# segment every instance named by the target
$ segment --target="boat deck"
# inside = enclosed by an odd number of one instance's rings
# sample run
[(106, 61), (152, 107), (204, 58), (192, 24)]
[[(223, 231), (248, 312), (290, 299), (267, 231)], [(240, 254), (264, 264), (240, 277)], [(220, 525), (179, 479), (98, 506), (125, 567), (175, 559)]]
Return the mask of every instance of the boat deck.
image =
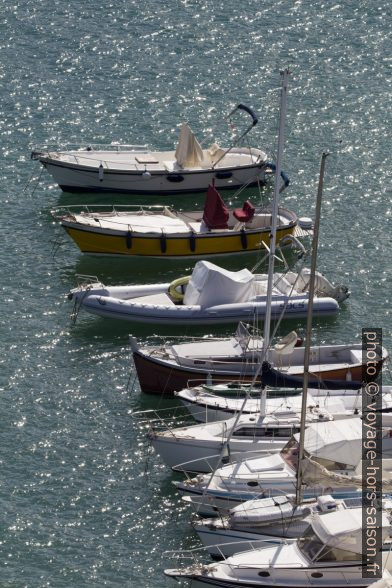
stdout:
[(203, 150), (204, 158), (200, 166), (189, 168), (183, 168), (177, 164), (174, 151), (146, 151), (140, 152), (129, 150), (108, 151), (92, 150), (61, 151), (42, 154), (43, 158), (48, 158), (66, 163), (97, 168), (102, 164), (104, 169), (117, 170), (128, 170), (158, 172), (178, 172), (203, 170), (208, 169), (213, 165), (217, 168), (227, 168), (254, 165), (259, 161), (264, 162), (266, 157), (264, 153), (258, 150), (239, 152), (229, 152), (219, 161), (210, 155), (207, 150)]

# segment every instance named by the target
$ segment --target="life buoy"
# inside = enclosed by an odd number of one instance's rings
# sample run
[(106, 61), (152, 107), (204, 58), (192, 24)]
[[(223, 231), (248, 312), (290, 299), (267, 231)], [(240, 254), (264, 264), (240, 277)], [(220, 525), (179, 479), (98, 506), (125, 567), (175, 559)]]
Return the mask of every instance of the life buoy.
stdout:
[(172, 281), (170, 285), (169, 284), (168, 292), (172, 299), (176, 301), (182, 301), (184, 297), (184, 292), (182, 291), (179, 292), (177, 289), (179, 286), (183, 286), (187, 285), (191, 277), (192, 276), (183, 276), (183, 277), (175, 279), (176, 280)]

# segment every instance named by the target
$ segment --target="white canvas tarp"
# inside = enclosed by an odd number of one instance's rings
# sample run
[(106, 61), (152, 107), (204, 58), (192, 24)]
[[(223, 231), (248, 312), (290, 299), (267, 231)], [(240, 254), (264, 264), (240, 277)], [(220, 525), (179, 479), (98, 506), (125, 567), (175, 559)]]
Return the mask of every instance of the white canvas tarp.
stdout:
[[(343, 511), (341, 510), (321, 515), (313, 515), (311, 522), (313, 529), (321, 540), (321, 541), (329, 546), (345, 550), (356, 553), (362, 553), (362, 519), (363, 515), (362, 508), (355, 508)], [(383, 511), (381, 519), (381, 527), (380, 531), (381, 541), (384, 542), (389, 535), (390, 525), (389, 520)]]
[(184, 299), (184, 305), (199, 305), (203, 307), (221, 304), (226, 304), (244, 302), (248, 300), (252, 294), (254, 277), (250, 270), (244, 269), (236, 272), (232, 272), (219, 267), (209, 262), (203, 260), (198, 262), (195, 266), (190, 280), (186, 288)]
[(194, 134), (190, 128), (186, 123), (182, 123), (180, 130), (180, 135), (175, 154), (176, 159), (179, 166), (185, 168), (198, 167), (203, 159), (203, 151)]
[[(304, 445), (307, 452), (312, 456), (326, 459), (349, 465), (356, 466), (362, 458), (362, 421), (358, 418), (351, 418), (334, 421), (322, 422), (310, 425), (305, 432), (305, 440)], [(299, 433), (294, 437), (299, 438)]]

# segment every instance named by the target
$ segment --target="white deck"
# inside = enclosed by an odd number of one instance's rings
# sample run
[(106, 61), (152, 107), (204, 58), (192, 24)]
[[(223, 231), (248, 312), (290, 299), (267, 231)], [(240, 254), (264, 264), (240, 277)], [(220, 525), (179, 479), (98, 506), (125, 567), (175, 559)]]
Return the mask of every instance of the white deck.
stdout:
[(250, 153), (245, 148), (243, 153), (232, 151), (225, 155), (218, 163), (215, 158), (210, 155), (207, 150), (203, 150), (204, 159), (199, 167), (183, 168), (179, 166), (175, 158), (175, 151), (157, 151), (139, 152), (122, 150), (116, 151), (101, 151), (99, 150), (83, 151), (49, 152), (49, 157), (63, 162), (85, 166), (98, 168), (102, 164), (103, 168), (113, 170), (158, 171), (181, 172), (187, 169), (193, 171), (209, 169), (213, 164), (216, 168), (239, 167), (252, 165), (259, 161), (264, 161), (266, 157), (265, 153), (255, 149)]

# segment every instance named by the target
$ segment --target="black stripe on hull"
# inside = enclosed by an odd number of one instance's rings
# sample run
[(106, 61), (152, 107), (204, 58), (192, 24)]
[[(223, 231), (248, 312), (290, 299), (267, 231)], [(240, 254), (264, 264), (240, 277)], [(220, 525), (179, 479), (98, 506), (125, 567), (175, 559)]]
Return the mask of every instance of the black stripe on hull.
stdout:
[[(143, 195), (163, 195), (170, 196), (174, 194), (199, 193), (205, 193), (208, 187), (177, 190), (173, 189), (167, 190), (144, 190), (142, 191), (138, 190), (113, 188), (87, 187), (72, 186), (59, 184), (60, 189), (64, 192), (71, 193), (89, 193), (93, 192), (100, 193), (111, 193)], [(227, 190), (229, 191), (236, 190), (242, 187), (243, 184), (236, 185), (232, 184), (229, 186), (219, 186), (219, 191)], [(257, 181), (247, 185), (253, 187), (258, 185)], [(260, 181), (260, 185), (265, 185), (266, 181)]]

